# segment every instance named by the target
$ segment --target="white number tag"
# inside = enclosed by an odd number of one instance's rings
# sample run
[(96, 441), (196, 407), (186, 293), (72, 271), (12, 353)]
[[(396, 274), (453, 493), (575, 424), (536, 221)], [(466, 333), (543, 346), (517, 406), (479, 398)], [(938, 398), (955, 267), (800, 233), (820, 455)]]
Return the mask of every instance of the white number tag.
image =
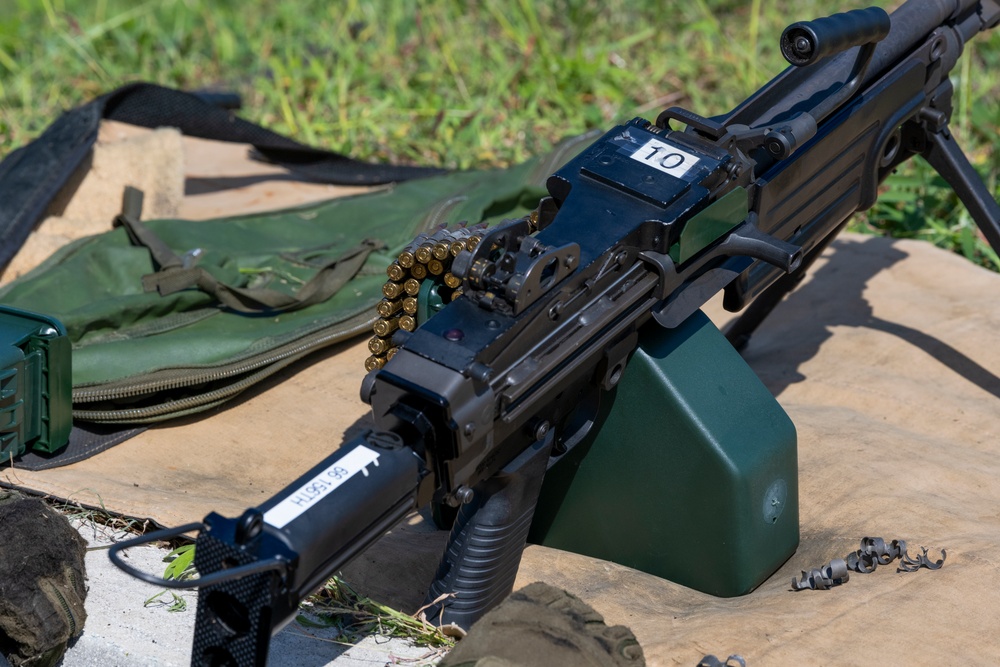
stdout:
[(698, 157), (671, 144), (655, 139), (649, 139), (646, 143), (633, 153), (629, 157), (646, 165), (678, 178), (684, 177), (699, 161)]
[(334, 465), (321, 472), (264, 514), (264, 522), (281, 529), (359, 472), (368, 477), (367, 466), (371, 464), (378, 466), (378, 453), (364, 446), (358, 446)]

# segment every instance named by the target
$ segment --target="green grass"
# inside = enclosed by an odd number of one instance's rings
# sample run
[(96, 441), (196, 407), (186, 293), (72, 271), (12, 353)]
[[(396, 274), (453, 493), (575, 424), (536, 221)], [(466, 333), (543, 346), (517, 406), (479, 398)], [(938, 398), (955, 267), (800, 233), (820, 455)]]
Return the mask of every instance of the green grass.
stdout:
[(444, 634), (446, 630), (418, 617), (402, 613), (359, 594), (337, 576), (327, 582), (319, 591), (306, 599), (300, 609), (302, 613), (297, 616), (298, 623), (303, 627), (328, 628), (335, 630), (337, 634), (331, 641), (352, 646), (364, 637), (374, 634), (383, 637), (406, 638), (419, 645), (441, 650), (441, 654), (454, 646), (455, 640), (454, 635)]
[[(825, 14), (835, 7), (817, 0), (697, 0), (689, 2), (566, 0), (541, 3), (529, 0), (443, 1), (248, 2), (197, 0), (0, 0), (0, 155), (31, 139), (62, 111), (128, 81), (146, 80), (177, 87), (235, 89), (245, 97), (243, 116), (303, 141), (366, 158), (462, 168), (508, 165), (545, 150), (561, 137), (642, 114), (654, 117), (663, 106), (677, 104), (709, 116), (729, 109), (786, 66), (777, 50), (777, 37), (788, 22)], [(926, 169), (906, 168), (902, 180), (889, 182), (890, 199), (854, 224), (856, 229), (929, 239), (996, 268), (996, 256), (983, 246), (967, 217)], [(1000, 33), (978, 38), (954, 75), (956, 90), (955, 132), (995, 192), (999, 162)], [(836, 2), (837, 10), (867, 5), (859, 0)]]
[[(85, 524), (96, 534), (101, 533), (109, 539), (117, 534), (140, 535), (151, 529), (151, 523), (147, 520), (143, 520), (127, 517), (109, 512), (105, 506), (102, 498), (94, 490), (85, 488), (79, 490), (64, 500), (59, 500), (46, 497), (46, 501), (69, 520), (81, 524)], [(107, 549), (107, 545), (88, 547), (88, 551)], [(93, 495), (93, 500), (83, 501), (78, 498), (86, 498)]]

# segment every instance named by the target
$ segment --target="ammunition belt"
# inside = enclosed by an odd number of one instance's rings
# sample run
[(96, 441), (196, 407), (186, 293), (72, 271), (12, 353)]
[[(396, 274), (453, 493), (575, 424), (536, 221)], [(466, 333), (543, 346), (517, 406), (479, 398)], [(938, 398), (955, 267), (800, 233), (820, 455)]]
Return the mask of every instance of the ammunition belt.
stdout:
[(449, 271), (453, 260), (461, 251), (475, 249), (487, 229), (484, 222), (470, 227), (462, 223), (452, 228), (442, 226), (432, 233), (419, 234), (386, 269), (388, 280), (382, 288), (384, 297), (376, 306), (379, 318), (373, 325), (375, 336), (370, 339), (368, 346), (372, 355), (365, 361), (365, 369), (369, 371), (380, 368), (393, 356), (397, 348), (391, 340), (396, 330), (413, 331), (418, 324), (418, 317), (428, 317), (428, 312), (420, 313), (420, 294), (425, 282), (430, 280), (439, 304), (447, 304), (462, 294), (461, 281)]

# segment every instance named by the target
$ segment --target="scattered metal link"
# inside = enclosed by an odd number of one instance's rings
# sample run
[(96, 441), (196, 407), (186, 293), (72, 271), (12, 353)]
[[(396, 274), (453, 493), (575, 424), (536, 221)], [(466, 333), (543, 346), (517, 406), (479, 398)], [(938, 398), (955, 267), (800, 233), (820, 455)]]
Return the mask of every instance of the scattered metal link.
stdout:
[(714, 655), (710, 654), (702, 658), (696, 667), (746, 667), (746, 661), (742, 656), (734, 654), (729, 656), (724, 662)]
[(870, 573), (875, 570), (878, 565), (887, 565), (897, 558), (901, 558), (906, 552), (906, 542), (902, 540), (893, 540), (888, 546), (882, 538), (864, 537), (861, 541), (861, 549), (848, 555), (846, 559), (849, 569), (862, 573)]
[(792, 590), (825, 590), (849, 581), (849, 571), (867, 574), (872, 572), (880, 565), (887, 565), (898, 558), (900, 563), (897, 567), (897, 572), (914, 572), (922, 567), (933, 570), (940, 569), (946, 558), (946, 550), (942, 549), (940, 560), (932, 561), (928, 556), (928, 548), (921, 547), (923, 553), (914, 558), (908, 554), (906, 542), (902, 540), (893, 540), (887, 544), (884, 539), (875, 537), (865, 537), (861, 539), (860, 549), (847, 555), (846, 559), (834, 559), (821, 568), (802, 571), (800, 578), (792, 577)]
[(486, 230), (486, 223), (469, 226), (463, 222), (450, 228), (446, 225), (439, 226), (432, 233), (421, 233), (399, 253), (397, 257), (387, 268), (386, 273), (388, 280), (383, 287), (383, 299), (377, 306), (379, 318), (372, 327), (376, 336), (369, 341), (369, 351), (373, 354), (365, 360), (365, 368), (370, 371), (382, 367), (397, 349), (392, 345), (392, 335), (398, 329), (412, 331), (417, 327), (418, 298), (423, 280), (430, 280), (439, 283), (438, 294), (446, 304), (461, 294), (461, 282), (450, 273), (451, 261), (461, 251), (475, 249)]
[(923, 567), (932, 570), (936, 570), (941, 568), (947, 556), (946, 549), (941, 549), (941, 559), (932, 562), (927, 555), (929, 550), (925, 547), (921, 547), (922, 553), (915, 558), (910, 557), (905, 551), (897, 568), (897, 572), (913, 572)]
[(845, 583), (849, 580), (849, 574), (847, 562), (843, 559), (833, 559), (823, 567), (801, 572), (801, 578), (792, 577), (792, 589), (797, 590), (811, 589), (816, 590), (826, 590)]

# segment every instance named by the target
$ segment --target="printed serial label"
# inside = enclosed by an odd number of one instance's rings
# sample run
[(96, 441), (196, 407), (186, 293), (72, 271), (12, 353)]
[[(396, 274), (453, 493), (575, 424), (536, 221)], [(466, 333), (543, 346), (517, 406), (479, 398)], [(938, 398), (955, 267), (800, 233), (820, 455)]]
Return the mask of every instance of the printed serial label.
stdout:
[(315, 476), (264, 514), (264, 522), (281, 529), (359, 472), (368, 475), (367, 465), (372, 464), (378, 466), (378, 453), (360, 444), (359, 446), (325, 470)]
[(656, 139), (649, 139), (646, 143), (630, 155), (631, 158), (658, 170), (678, 178), (682, 178), (699, 162), (700, 158), (673, 145)]

